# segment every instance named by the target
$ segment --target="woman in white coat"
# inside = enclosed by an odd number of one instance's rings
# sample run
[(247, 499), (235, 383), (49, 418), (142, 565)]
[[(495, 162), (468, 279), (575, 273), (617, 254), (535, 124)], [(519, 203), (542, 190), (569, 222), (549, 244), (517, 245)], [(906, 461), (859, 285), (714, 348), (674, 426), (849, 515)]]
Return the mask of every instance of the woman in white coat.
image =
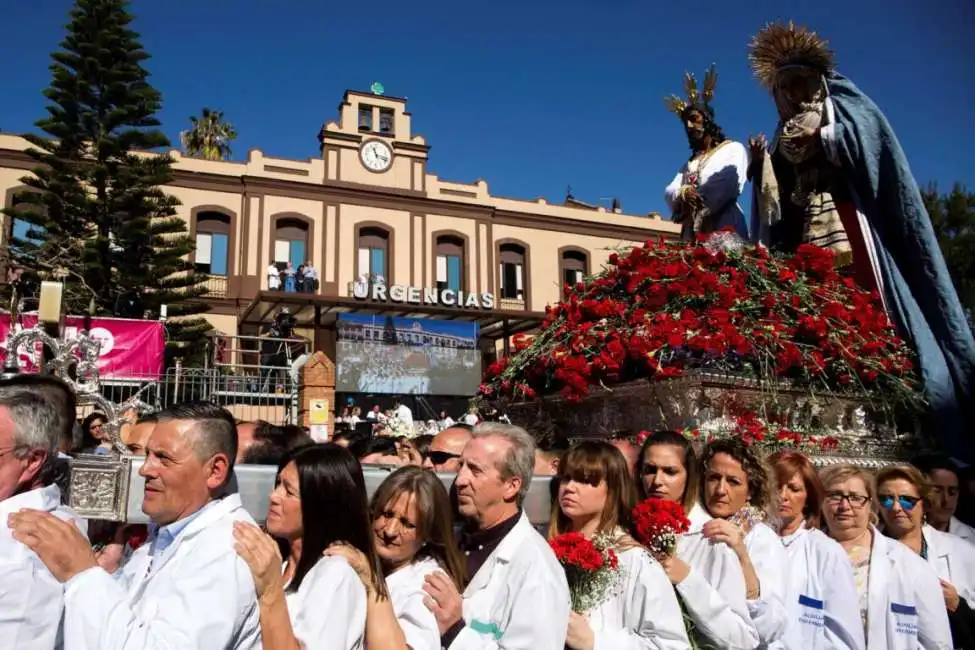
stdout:
[(760, 637), (762, 647), (779, 647), (788, 625), (786, 593), (790, 573), (786, 553), (776, 532), (765, 523), (770, 502), (770, 483), (765, 465), (755, 453), (737, 437), (711, 441), (702, 452), (702, 496), (705, 509), (714, 519), (706, 523), (702, 530), (704, 537), (714, 542), (723, 542), (734, 551), (742, 567), (746, 585), (749, 612)]
[(904, 545), (880, 534), (874, 525), (877, 517), (872, 506), (877, 502), (873, 478), (865, 470), (852, 466), (837, 466), (825, 470), (822, 475), (825, 492), (823, 514), (831, 536), (843, 546), (853, 564), (858, 593), (859, 608), (865, 631), (867, 650), (950, 650), (953, 646), (940, 583), (935, 573), (926, 562)]
[(820, 530), (820, 508), (824, 491), (816, 470), (805, 455), (790, 449), (773, 453), (768, 460), (774, 474), (774, 483), (779, 495), (777, 514), (780, 526), (779, 532), (789, 563), (789, 583), (785, 594), (790, 622), (780, 646), (788, 649), (815, 648), (842, 650), (861, 650), (865, 648), (864, 629), (859, 613), (857, 589), (852, 566), (843, 547)]
[(759, 646), (760, 638), (749, 613), (744, 575), (738, 558), (726, 544), (712, 542), (704, 537), (702, 528), (711, 518), (698, 503), (699, 479), (699, 463), (690, 442), (681, 434), (673, 431), (659, 431), (650, 435), (643, 444), (637, 467), (640, 496), (662, 498), (682, 504), (691, 522), (690, 530), (679, 538), (676, 555), (662, 560), (662, 564), (695, 628), (694, 633), (711, 646), (737, 650), (748, 650)]
[(955, 648), (970, 648), (975, 644), (975, 613), (972, 608), (975, 604), (975, 547), (959, 538), (936, 530), (925, 522), (927, 504), (931, 494), (928, 478), (915, 467), (908, 465), (891, 465), (881, 469), (876, 476), (877, 489), (884, 534), (900, 542), (918, 554), (929, 563), (939, 577)]
[(566, 646), (572, 650), (683, 650), (690, 647), (680, 606), (669, 579), (659, 563), (633, 539), (628, 530), (635, 501), (635, 492), (625, 457), (609, 442), (592, 440), (578, 443), (568, 450), (561, 462), (555, 479), (558, 485), (557, 502), (552, 510), (549, 531), (550, 539), (567, 532), (578, 532), (590, 539), (597, 536), (612, 536), (623, 574), (620, 588), (607, 599), (589, 612), (573, 612), (570, 616)]
[(406, 466), (396, 470), (380, 484), (371, 501), (372, 528), (376, 550), (381, 562), (389, 597), (385, 598), (373, 588), (376, 580), (366, 554), (346, 543), (334, 544), (325, 554), (344, 556), (357, 572), (368, 595), (365, 642), (369, 650), (441, 650), (441, 637), (436, 617), (424, 603), (423, 583), (428, 575), (441, 571), (450, 578), (458, 589), (463, 589), (465, 566), (464, 560), (457, 549), (452, 528), (452, 511), (448, 494), (442, 482), (431, 472), (418, 466)]
[[(367, 608), (366, 591), (355, 571), (343, 557), (323, 556), (324, 551), (334, 542), (345, 541), (363, 552), (375, 568), (375, 575), (381, 576), (369, 521), (367, 497), (361, 467), (348, 450), (333, 443), (325, 443), (300, 447), (288, 453), (281, 461), (267, 516), (267, 531), (285, 545), (287, 558), (282, 569), (282, 556), (277, 542), (252, 525), (238, 524), (234, 531), (237, 551), (251, 569), (259, 600), (262, 639), (264, 650), (359, 650), (363, 649)], [(381, 578), (372, 588), (385, 597), (388, 592)]]
[(925, 500), (925, 518), (928, 525), (938, 531), (958, 537), (975, 546), (975, 529), (962, 522), (955, 516), (962, 492), (961, 472), (957, 464), (951, 458), (941, 455), (930, 455), (914, 459), (913, 463), (928, 479), (929, 493)]

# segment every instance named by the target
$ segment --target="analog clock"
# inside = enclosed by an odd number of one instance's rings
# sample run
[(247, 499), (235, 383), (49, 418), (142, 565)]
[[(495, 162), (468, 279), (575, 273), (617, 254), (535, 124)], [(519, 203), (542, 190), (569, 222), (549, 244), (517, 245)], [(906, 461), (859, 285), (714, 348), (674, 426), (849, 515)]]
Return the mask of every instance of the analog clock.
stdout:
[(364, 166), (371, 171), (376, 172), (385, 172), (392, 164), (393, 154), (389, 146), (381, 140), (369, 140), (362, 144), (360, 150), (360, 158)]

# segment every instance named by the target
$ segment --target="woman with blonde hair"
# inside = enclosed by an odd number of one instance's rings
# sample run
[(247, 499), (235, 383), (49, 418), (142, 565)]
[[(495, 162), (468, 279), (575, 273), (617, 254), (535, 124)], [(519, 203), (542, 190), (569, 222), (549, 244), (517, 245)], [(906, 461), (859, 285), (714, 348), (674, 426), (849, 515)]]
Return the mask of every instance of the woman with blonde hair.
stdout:
[(779, 497), (777, 512), (780, 538), (785, 548), (790, 571), (786, 594), (789, 622), (782, 644), (785, 648), (811, 648), (824, 647), (848, 650), (862, 650), (865, 646), (863, 626), (858, 615), (856, 584), (851, 564), (843, 548), (819, 529), (824, 490), (818, 475), (810, 460), (800, 452), (782, 449), (768, 457)]
[(915, 467), (904, 463), (883, 467), (876, 476), (878, 499), (884, 534), (902, 543), (926, 560), (939, 577), (955, 648), (970, 648), (975, 642), (975, 576), (975, 547), (952, 535), (938, 531), (926, 523), (926, 512), (931, 493), (928, 478)]
[(918, 648), (953, 648), (951, 635), (938, 577), (926, 562), (904, 545), (880, 534), (876, 527), (876, 491), (873, 477), (865, 470), (849, 465), (827, 468), (822, 474), (824, 489), (823, 515), (830, 534), (846, 551), (854, 568), (862, 624), (864, 628), (867, 650), (914, 650)]
[(466, 567), (454, 541), (450, 500), (443, 484), (432, 472), (416, 466), (404, 466), (391, 473), (377, 489), (371, 500), (372, 529), (376, 551), (381, 563), (389, 598), (372, 588), (378, 577), (362, 552), (346, 544), (334, 544), (325, 554), (344, 556), (356, 571), (367, 591), (367, 607), (365, 640), (369, 650), (440, 650), (441, 636), (436, 618), (424, 603), (423, 581), (430, 574), (443, 571), (459, 590), (463, 589)]
[(705, 523), (702, 529), (703, 536), (713, 543), (722, 542), (732, 549), (740, 562), (745, 579), (749, 613), (764, 646), (775, 644), (784, 636), (788, 623), (785, 594), (789, 571), (787, 556), (777, 533), (765, 523), (771, 500), (769, 479), (765, 464), (753, 450), (738, 438), (724, 438), (709, 442), (702, 454), (701, 490), (704, 508), (713, 519)]
[(653, 497), (681, 503), (691, 523), (689, 531), (679, 537), (676, 554), (659, 560), (699, 633), (713, 646), (738, 650), (758, 647), (761, 639), (750, 617), (746, 596), (746, 585), (741, 565), (733, 551), (725, 543), (713, 543), (704, 537), (702, 528), (711, 518), (698, 503), (700, 463), (689, 440), (679, 433), (672, 431), (659, 431), (648, 436), (641, 449), (637, 467), (638, 489), (641, 498)]
[(550, 539), (567, 532), (580, 533), (590, 539), (599, 536), (609, 537), (618, 556), (623, 575), (621, 588), (590, 612), (571, 612), (565, 645), (572, 650), (592, 650), (596, 648), (611, 648), (615, 650), (674, 649), (690, 648), (678, 600), (661, 565), (630, 536), (630, 516), (635, 503), (635, 493), (625, 457), (609, 442), (592, 440), (578, 443), (568, 450), (562, 460), (555, 478), (558, 486), (557, 502), (552, 509), (549, 530)]

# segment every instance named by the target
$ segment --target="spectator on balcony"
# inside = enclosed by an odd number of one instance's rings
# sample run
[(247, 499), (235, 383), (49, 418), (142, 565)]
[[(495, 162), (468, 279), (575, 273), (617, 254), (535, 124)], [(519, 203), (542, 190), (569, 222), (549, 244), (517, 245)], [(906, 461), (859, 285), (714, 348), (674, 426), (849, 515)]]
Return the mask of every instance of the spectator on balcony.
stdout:
[(310, 260), (306, 262), (304, 270), (305, 284), (305, 291), (314, 293), (318, 291), (319, 282), (317, 272), (317, 271)]
[(296, 272), (291, 262), (289, 261), (283, 271), (284, 279), (284, 290), (287, 292), (296, 292)]
[(299, 265), (295, 274), (295, 279), (296, 291), (303, 293), (307, 291), (306, 284), (305, 267), (302, 263), (301, 265)]
[(273, 261), (268, 267), (266, 272), (268, 277), (268, 290), (280, 290), (281, 286), (280, 272), (276, 264)]

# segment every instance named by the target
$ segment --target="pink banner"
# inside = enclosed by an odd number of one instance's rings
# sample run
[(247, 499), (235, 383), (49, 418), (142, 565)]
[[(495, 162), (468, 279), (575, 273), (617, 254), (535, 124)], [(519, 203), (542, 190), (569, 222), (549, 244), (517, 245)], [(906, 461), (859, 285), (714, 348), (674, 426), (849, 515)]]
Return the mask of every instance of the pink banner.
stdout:
[[(90, 334), (102, 344), (98, 365), (101, 379), (158, 379), (163, 370), (165, 342), (163, 322), (110, 318), (92, 318)], [(68, 316), (65, 320), (64, 337), (71, 340), (84, 326), (84, 317)], [(6, 354), (5, 342), (10, 328), (10, 314), (0, 313), (0, 341), (5, 345), (0, 351), (0, 361), (5, 360)], [(33, 372), (35, 368), (29, 349), (21, 348), (19, 352), (20, 369), (25, 372)], [(37, 323), (37, 317), (33, 314), (24, 314), (18, 320), (14, 330), (29, 329)]]

